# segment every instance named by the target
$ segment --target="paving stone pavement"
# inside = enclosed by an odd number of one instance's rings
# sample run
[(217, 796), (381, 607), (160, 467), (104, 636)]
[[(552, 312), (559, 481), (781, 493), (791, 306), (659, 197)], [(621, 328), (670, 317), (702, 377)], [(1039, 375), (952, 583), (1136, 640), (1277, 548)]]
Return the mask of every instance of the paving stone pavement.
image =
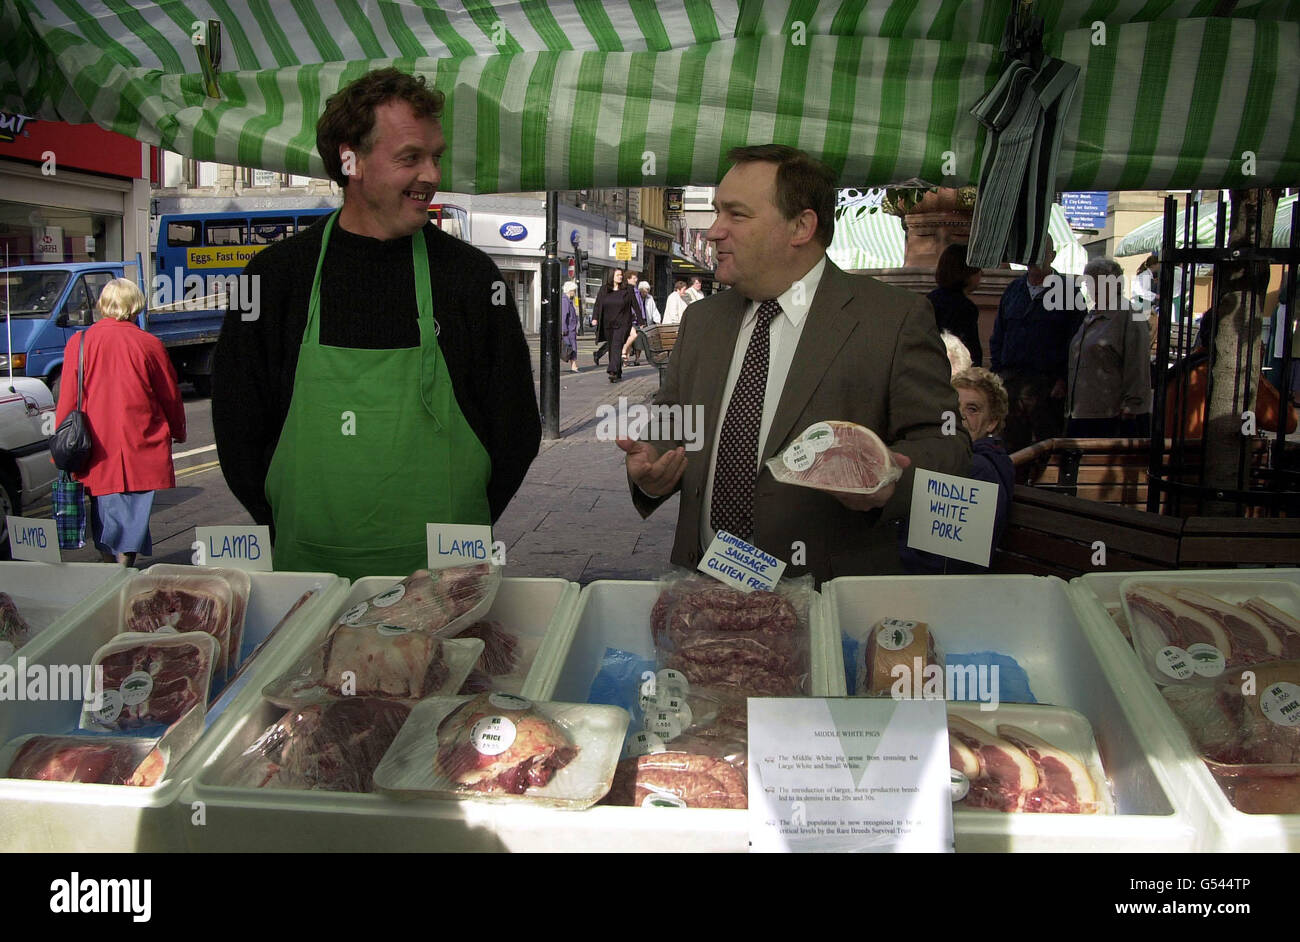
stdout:
[[(616, 407), (621, 396), (630, 405), (649, 402), (658, 387), (658, 373), (652, 366), (625, 367), (621, 383), (609, 384), (604, 362), (596, 368), (590, 356), (595, 344), (587, 336), (579, 340), (579, 373), (560, 372), (560, 439), (542, 441), (541, 449), (518, 493), (494, 528), (494, 537), (506, 544), (507, 575), (560, 577), (584, 584), (599, 579), (654, 579), (668, 567), (679, 498), (673, 497), (644, 521), (631, 502), (624, 469), (624, 453), (611, 441), (597, 440), (600, 406)], [(539, 375), (536, 337), (529, 338), (534, 354), (535, 375)]]

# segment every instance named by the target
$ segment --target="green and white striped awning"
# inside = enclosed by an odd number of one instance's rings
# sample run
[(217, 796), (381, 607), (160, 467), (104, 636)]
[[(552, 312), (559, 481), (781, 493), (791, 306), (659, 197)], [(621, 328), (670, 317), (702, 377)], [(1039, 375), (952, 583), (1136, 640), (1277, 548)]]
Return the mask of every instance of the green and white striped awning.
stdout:
[[(1135, 229), (1122, 239), (1117, 248), (1116, 255), (1123, 256), (1146, 254), (1161, 248), (1163, 243), (1163, 216), (1158, 216)], [(1218, 214), (1217, 201), (1204, 203), (1196, 214), (1196, 243), (1198, 247), (1214, 247)], [(1279, 200), (1274, 221), (1272, 246), (1277, 247), (1289, 247), (1293, 211), (1297, 197), (1292, 195)], [(1176, 220), (1176, 244), (1180, 247), (1184, 246), (1185, 211), (1179, 209)]]
[[(606, 4), (589, 0), (468, 0), (462, 7), (434, 0), (168, 0), (155, 4), (123, 0), (5, 0), (0, 9), (0, 107), (39, 118), (93, 123), (194, 158), (321, 176), (313, 129), (325, 99), (343, 84), (373, 68), (392, 65), (429, 76), (447, 95), (444, 188), (471, 193), (717, 182), (731, 146), (775, 141), (804, 148), (832, 164), (846, 185), (877, 185), (917, 178), (952, 186), (976, 181), (986, 139), (969, 110), (999, 74), (998, 46), (1013, 0), (615, 0)], [(1240, 0), (1228, 17), (1211, 17), (1222, 0), (1041, 0), (1046, 51), (1082, 69), (1060, 149), (1058, 191), (1300, 185), (1300, 0)], [(192, 25), (212, 18), (222, 23), (220, 98), (207, 98)]]
[[(836, 222), (834, 235), (828, 254), (832, 261), (842, 269), (901, 268), (904, 263), (906, 235), (900, 217), (878, 210), (872, 213), (868, 207), (850, 207)], [(1062, 205), (1053, 203), (1048, 228), (1056, 249), (1056, 257), (1052, 268), (1063, 273), (1081, 275), (1087, 260), (1087, 253), (1071, 228)]]

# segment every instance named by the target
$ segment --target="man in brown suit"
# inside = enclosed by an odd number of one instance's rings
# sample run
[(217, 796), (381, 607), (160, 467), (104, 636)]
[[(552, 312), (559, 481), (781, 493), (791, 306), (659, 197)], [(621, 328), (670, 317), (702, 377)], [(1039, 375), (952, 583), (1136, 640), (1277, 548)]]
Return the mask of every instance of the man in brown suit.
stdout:
[[(964, 476), (970, 463), (970, 439), (959, 422), (945, 423), (945, 411), (957, 416), (957, 397), (949, 382), (950, 369), (930, 305), (923, 297), (864, 276), (846, 275), (825, 257), (833, 231), (836, 178), (831, 170), (791, 147), (769, 145), (735, 149), (727, 155), (734, 163), (716, 191), (717, 218), (707, 236), (718, 252), (717, 280), (733, 288), (691, 305), (685, 313), (657, 404), (703, 408), (701, 449), (688, 455), (681, 440), (621, 440), (634, 503), (644, 517), (679, 490), (681, 503), (671, 559), (693, 569), (717, 530), (727, 530), (791, 564), (786, 574), (812, 573), (818, 583), (839, 576), (901, 572), (895, 523), (909, 512), (915, 467)], [(779, 484), (763, 465), (817, 421), (846, 420), (871, 428), (889, 445), (905, 474), (897, 483), (866, 497)]]

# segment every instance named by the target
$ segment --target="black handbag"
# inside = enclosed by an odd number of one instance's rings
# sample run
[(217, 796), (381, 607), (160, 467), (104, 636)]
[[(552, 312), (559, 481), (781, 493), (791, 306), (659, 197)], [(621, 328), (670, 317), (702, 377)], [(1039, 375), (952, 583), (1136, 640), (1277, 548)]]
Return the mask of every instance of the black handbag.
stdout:
[(66, 472), (77, 473), (82, 471), (88, 461), (92, 446), (91, 432), (87, 415), (81, 410), (83, 383), (85, 334), (80, 337), (77, 380), (77, 408), (69, 413), (57, 428), (50, 440), (49, 448), (56, 467)]

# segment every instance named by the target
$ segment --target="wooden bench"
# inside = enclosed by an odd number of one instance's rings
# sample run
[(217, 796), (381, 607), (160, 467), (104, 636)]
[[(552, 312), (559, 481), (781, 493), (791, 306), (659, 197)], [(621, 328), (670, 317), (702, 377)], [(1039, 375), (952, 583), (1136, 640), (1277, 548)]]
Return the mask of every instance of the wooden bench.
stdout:
[(678, 330), (678, 325), (658, 325), (646, 328), (643, 332), (649, 352), (649, 361), (657, 367), (659, 380), (661, 385), (676, 338)]
[[(1126, 571), (1176, 569), (1178, 565), (1182, 520), (1018, 484), (1014, 491), (1006, 532), (990, 563), (992, 572), (1055, 575), (1066, 580), (1093, 571)], [(1104, 566), (1094, 563), (1102, 558), (1095, 545), (1099, 540), (1104, 546)]]

